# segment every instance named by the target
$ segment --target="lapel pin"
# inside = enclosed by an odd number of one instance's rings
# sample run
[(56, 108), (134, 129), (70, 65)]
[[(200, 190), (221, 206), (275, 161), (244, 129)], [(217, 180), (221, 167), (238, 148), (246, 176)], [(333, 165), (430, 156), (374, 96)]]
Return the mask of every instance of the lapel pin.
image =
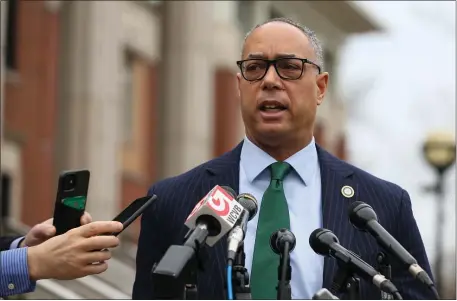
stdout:
[(354, 189), (350, 186), (343, 186), (341, 190), (342, 195), (347, 198), (350, 198), (354, 196)]

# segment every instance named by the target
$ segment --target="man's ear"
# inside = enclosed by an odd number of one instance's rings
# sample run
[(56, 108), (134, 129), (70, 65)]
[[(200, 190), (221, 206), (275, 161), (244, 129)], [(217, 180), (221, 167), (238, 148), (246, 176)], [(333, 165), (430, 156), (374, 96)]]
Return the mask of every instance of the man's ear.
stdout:
[(237, 81), (238, 94), (238, 98), (241, 99), (240, 94), (242, 93), (240, 92), (241, 86), (240, 88), (242, 78), (240, 77), (242, 77), (241, 73), (237, 73), (236, 75)]
[(328, 85), (329, 76), (328, 72), (323, 72), (317, 76), (316, 83), (318, 89), (317, 90), (317, 105), (321, 105), (323, 103), (325, 95), (327, 91)]

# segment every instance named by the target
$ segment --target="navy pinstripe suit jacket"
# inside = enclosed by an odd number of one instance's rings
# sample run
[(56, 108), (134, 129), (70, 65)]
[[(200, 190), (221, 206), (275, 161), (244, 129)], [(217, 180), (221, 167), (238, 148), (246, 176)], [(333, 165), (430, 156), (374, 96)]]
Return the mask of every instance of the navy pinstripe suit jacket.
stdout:
[(0, 237), (0, 251), (2, 251), (9, 250), (12, 242), (19, 237), (8, 236), (4, 236), (6, 237)]
[[(317, 145), (321, 172), (323, 212), (323, 227), (332, 230), (340, 241), (341, 245), (360, 255), (363, 260), (375, 267), (377, 253), (381, 250), (374, 239), (369, 234), (358, 231), (350, 224), (347, 213), (348, 206), (352, 201), (359, 200), (370, 204), (377, 213), (379, 221), (417, 260), (419, 264), (431, 275), (429, 264), (420, 234), (414, 218), (408, 193), (398, 186), (375, 177), (333, 156)], [(231, 187), (239, 194), (239, 166), (242, 141), (236, 148), (181, 175), (163, 180), (153, 185), (147, 193), (158, 195), (158, 201), (143, 214), (136, 263), (136, 275), (133, 291), (133, 299), (155, 299), (154, 284), (151, 279), (151, 270), (154, 263), (160, 260), (171, 244), (183, 244), (183, 238), (188, 230), (184, 225), (185, 219), (199, 200), (215, 185), (226, 185)], [(221, 239), (216, 245), (209, 249), (204, 273), (199, 273), (198, 284), (199, 299), (227, 299), (224, 294), (226, 253), (226, 239)], [(397, 263), (392, 262), (392, 280), (399, 290), (404, 299), (433, 299), (433, 295), (412, 279), (407, 271), (402, 270)], [(324, 264), (323, 285), (329, 289), (337, 269), (335, 260), (327, 257)], [(360, 292), (361, 299), (380, 299), (380, 291), (371, 284), (361, 279)], [(345, 185), (352, 186), (357, 193), (352, 199), (344, 198), (340, 189)]]

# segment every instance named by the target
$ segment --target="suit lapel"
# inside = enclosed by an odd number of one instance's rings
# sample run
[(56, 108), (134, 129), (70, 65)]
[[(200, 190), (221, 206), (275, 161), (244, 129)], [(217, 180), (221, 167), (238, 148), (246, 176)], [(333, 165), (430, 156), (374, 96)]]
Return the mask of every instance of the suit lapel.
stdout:
[(240, 156), (243, 142), (241, 142), (231, 151), (209, 162), (206, 167), (206, 170), (209, 176), (207, 182), (202, 184), (207, 192), (216, 185), (224, 186), (228, 186), (234, 189), (236, 193), (239, 193), (239, 170)]
[[(334, 157), (317, 145), (317, 147), (321, 173), (322, 197), (323, 223), (323, 227), (332, 231), (338, 238), (341, 245), (350, 250), (354, 231), (353, 227), (349, 220), (347, 211), (349, 204), (353, 202), (357, 196), (357, 188), (354, 184), (352, 177), (353, 172), (348, 165)], [(324, 264), (323, 287), (330, 289), (337, 270), (336, 260), (327, 256), (324, 260)], [(341, 190), (347, 185), (345, 192)], [(355, 195), (351, 196), (351, 188)]]

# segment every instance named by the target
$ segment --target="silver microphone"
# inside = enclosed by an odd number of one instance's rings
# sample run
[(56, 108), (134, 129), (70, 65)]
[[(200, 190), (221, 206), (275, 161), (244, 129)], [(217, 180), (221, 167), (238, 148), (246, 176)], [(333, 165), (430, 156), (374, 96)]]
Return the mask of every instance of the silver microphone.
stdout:
[(339, 300), (339, 298), (338, 298), (331, 293), (331, 292), (324, 288), (323, 288), (316, 292), (312, 298), (314, 300)]
[(246, 193), (242, 193), (237, 196), (236, 200), (239, 204), (243, 206), (244, 210), (233, 229), (229, 232), (228, 237), (228, 260), (234, 260), (239, 247), (242, 243), (244, 239), (246, 234), (247, 226), (248, 221), (252, 219), (257, 213), (258, 209), (258, 203), (254, 196), (250, 194)]

